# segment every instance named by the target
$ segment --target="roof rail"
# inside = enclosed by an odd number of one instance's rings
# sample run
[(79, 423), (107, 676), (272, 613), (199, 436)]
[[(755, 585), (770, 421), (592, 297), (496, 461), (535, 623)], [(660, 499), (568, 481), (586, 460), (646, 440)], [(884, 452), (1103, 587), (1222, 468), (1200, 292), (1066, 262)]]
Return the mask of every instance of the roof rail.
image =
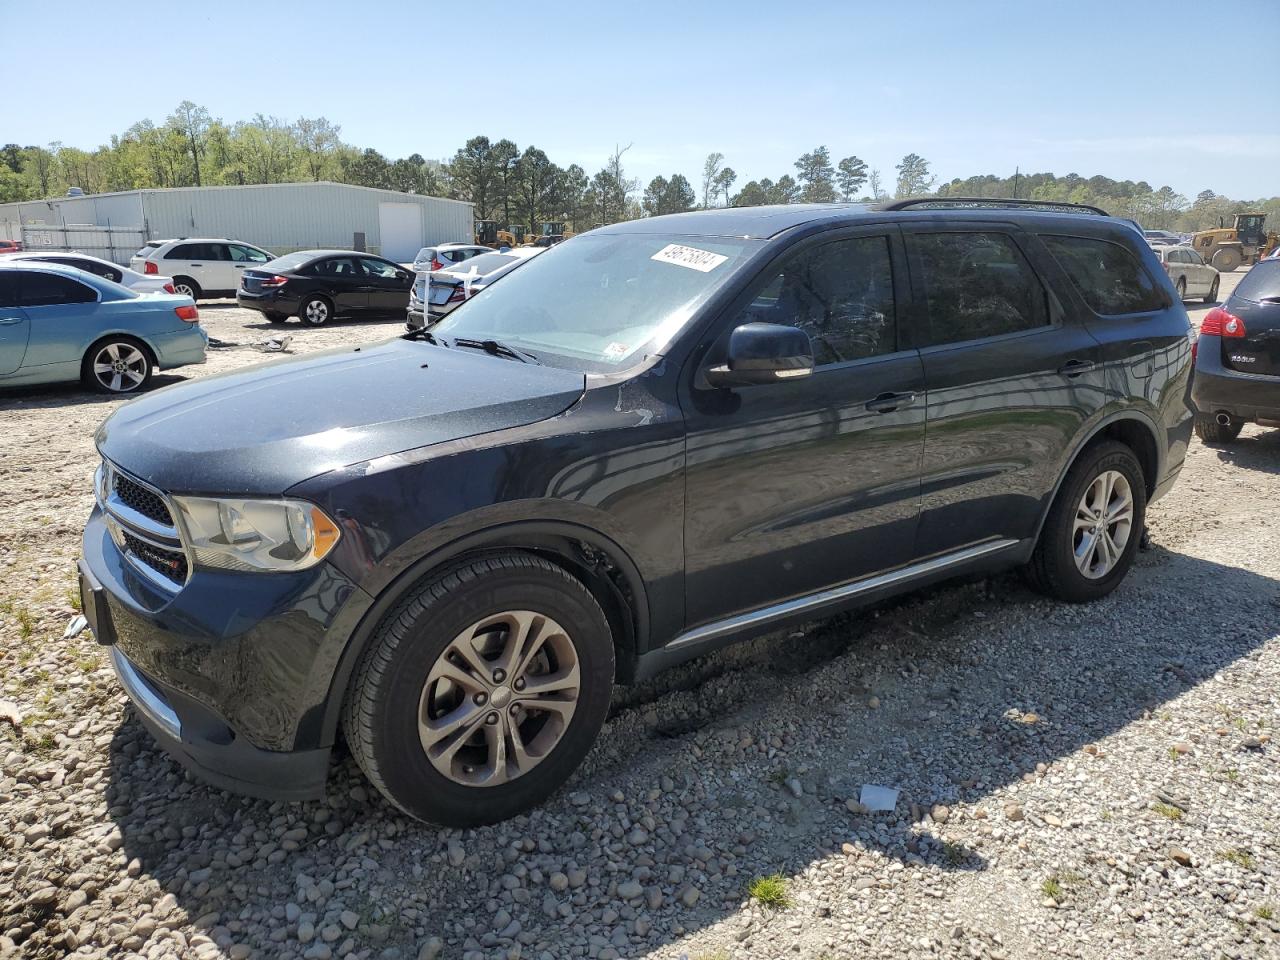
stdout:
[(980, 209), (984, 208), (1001, 209), (1028, 209), (1067, 213), (1084, 213), (1103, 216), (1111, 216), (1104, 210), (1095, 206), (1062, 201), (1004, 198), (950, 197), (922, 197), (897, 200), (880, 205), (877, 209), (887, 211), (897, 211), (909, 209)]

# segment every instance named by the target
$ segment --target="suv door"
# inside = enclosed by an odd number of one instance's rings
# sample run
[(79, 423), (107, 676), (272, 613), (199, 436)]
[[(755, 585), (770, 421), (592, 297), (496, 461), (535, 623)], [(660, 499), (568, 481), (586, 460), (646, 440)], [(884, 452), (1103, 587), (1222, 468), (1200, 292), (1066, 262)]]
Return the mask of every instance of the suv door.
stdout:
[(367, 310), (369, 301), (368, 279), (356, 256), (338, 256), (324, 259), (312, 264), (308, 271), (317, 278), (319, 291), (333, 299), (336, 314), (358, 314)]
[(1097, 341), (1063, 305), (1063, 298), (1044, 280), (1053, 263), (1012, 225), (969, 221), (949, 226), (904, 225), (915, 296), (928, 310), (918, 338), (928, 392), (919, 546), (920, 556), (931, 556), (1000, 541), (1016, 541), (1034, 537), (1046, 499), (1055, 487), (1060, 466), (1083, 424), (1104, 405), (1103, 378)]
[(366, 274), (368, 290), (368, 306), (370, 310), (382, 313), (402, 313), (407, 309), (410, 289), (413, 282), (411, 274), (395, 264), (373, 257), (359, 257), (359, 262)]
[(170, 249), (164, 257), (163, 273), (176, 277), (186, 276), (195, 281), (206, 296), (212, 295), (226, 289), (226, 279), (222, 276), (220, 258), (224, 255), (214, 244), (190, 242), (182, 242)]
[[(828, 233), (789, 249), (764, 269), (709, 331), (682, 378), (680, 401), (686, 424), (686, 622), (695, 626), (907, 563), (913, 558), (919, 503), (919, 473), (924, 444), (924, 381), (919, 352), (903, 345), (902, 329), (910, 303), (900, 236), (895, 227), (881, 226)], [(707, 385), (702, 371), (722, 361), (728, 336), (736, 326), (751, 322), (784, 323), (805, 329), (814, 347), (816, 366), (811, 376), (764, 385), (717, 390)]]
[(263, 251), (241, 244), (231, 243), (225, 245), (230, 265), (229, 280), (233, 289), (239, 289), (244, 270), (259, 267), (268, 262), (272, 258)]

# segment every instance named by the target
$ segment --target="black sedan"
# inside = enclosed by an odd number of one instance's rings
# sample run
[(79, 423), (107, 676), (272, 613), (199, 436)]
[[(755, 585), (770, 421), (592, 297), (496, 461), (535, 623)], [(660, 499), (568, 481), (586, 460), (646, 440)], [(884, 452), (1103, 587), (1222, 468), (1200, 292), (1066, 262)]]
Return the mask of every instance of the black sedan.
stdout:
[(414, 275), (397, 264), (371, 254), (338, 250), (307, 250), (284, 255), (257, 268), (244, 270), (236, 301), (241, 306), (260, 311), (272, 322), (282, 322), (290, 316), (296, 316), (308, 325), (319, 326), (336, 316), (403, 315), (408, 305)]

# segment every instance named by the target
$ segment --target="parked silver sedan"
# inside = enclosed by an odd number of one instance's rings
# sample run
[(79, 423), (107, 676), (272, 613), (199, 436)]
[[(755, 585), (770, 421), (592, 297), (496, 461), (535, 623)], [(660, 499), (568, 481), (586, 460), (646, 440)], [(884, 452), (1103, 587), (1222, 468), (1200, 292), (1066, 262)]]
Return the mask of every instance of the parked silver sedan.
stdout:
[(1195, 250), (1187, 246), (1155, 245), (1151, 248), (1161, 260), (1181, 300), (1202, 297), (1205, 303), (1217, 303), (1220, 281), (1219, 271), (1205, 262)]

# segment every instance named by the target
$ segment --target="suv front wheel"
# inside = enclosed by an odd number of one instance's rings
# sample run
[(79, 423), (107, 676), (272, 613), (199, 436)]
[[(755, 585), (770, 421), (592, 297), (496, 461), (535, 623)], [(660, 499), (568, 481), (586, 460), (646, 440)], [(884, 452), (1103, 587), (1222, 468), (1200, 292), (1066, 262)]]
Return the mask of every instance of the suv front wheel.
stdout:
[(463, 827), (499, 822), (537, 805), (567, 780), (589, 750), (605, 719), (614, 675), (614, 653), (609, 623), (588, 589), (560, 567), (530, 554), (511, 553), (481, 558), (454, 567), (421, 586), (389, 614), (373, 638), (353, 678), (345, 704), (344, 731), (352, 753), (371, 782), (400, 809), (413, 816), (446, 826)]
[(1083, 602), (1099, 599), (1114, 590), (1128, 572), (1141, 539), (1145, 524), (1146, 490), (1142, 468), (1129, 446), (1109, 440), (1085, 451), (1071, 467), (1050, 510), (1026, 573), (1033, 587), (1043, 593), (1070, 602)]

